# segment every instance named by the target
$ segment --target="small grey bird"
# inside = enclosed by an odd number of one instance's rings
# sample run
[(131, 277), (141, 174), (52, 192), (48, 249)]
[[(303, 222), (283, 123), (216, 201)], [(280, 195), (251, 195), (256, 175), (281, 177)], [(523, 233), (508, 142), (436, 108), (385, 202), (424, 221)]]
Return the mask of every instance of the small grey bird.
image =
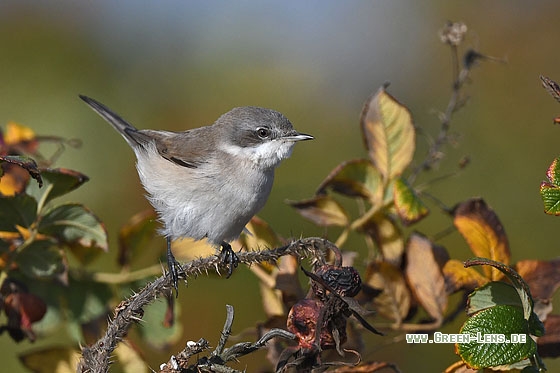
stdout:
[(214, 124), (181, 132), (154, 130), (138, 130), (104, 105), (93, 99), (80, 95), (83, 100), (121, 134), (134, 151), (137, 159), (136, 167), (142, 184), (147, 192), (147, 197), (157, 212), (163, 225), (160, 233), (167, 238), (167, 258), (170, 276), (176, 291), (178, 287), (178, 265), (171, 251), (171, 240), (188, 237), (198, 240), (206, 238), (210, 244), (221, 247), (221, 258), (229, 267), (228, 278), (238, 263), (238, 259), (228, 242), (237, 238), (251, 218), (264, 206), (272, 187), (275, 169), (281, 161), (289, 157), (296, 142), (313, 139), (310, 135), (298, 133), (287, 118), (279, 112), (259, 107), (237, 107), (221, 116)]

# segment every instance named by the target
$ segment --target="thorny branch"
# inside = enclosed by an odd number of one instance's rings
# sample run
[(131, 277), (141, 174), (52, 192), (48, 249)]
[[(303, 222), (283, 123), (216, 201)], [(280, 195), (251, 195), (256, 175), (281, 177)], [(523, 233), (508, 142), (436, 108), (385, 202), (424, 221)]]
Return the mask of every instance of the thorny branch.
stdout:
[[(172, 289), (170, 277), (165, 274), (148, 284), (137, 293), (133, 294), (129, 299), (122, 302), (115, 310), (114, 318), (110, 322), (104, 336), (93, 345), (82, 349), (82, 357), (78, 366), (77, 372), (82, 373), (104, 373), (108, 371), (111, 356), (117, 345), (124, 337), (132, 325), (142, 319), (145, 307), (154, 301), (157, 297), (168, 295)], [(282, 247), (267, 250), (244, 252), (237, 253), (240, 261), (248, 265), (264, 262), (274, 262), (284, 255), (296, 255), (300, 257), (309, 257), (319, 264), (325, 264), (325, 252), (335, 246), (330, 242), (321, 238), (312, 237), (294, 241)], [(219, 271), (223, 266), (218, 255), (194, 260), (182, 265), (183, 273), (179, 276), (182, 280), (213, 270)]]
[(234, 311), (232, 305), (226, 305), (227, 314), (226, 319), (218, 346), (214, 350), (209, 357), (198, 358), (196, 363), (189, 365), (189, 359), (194, 355), (209, 349), (209, 343), (205, 339), (201, 339), (197, 342), (191, 341), (187, 342), (185, 349), (178, 354), (171, 357), (168, 363), (160, 365), (160, 373), (192, 372), (194, 373), (203, 372), (217, 372), (240, 373), (240, 371), (228, 367), (224, 365), (225, 363), (264, 347), (269, 340), (278, 337), (293, 340), (297, 337), (293, 333), (280, 329), (273, 329), (265, 333), (256, 343), (244, 342), (238, 343), (229, 348), (224, 348), (231, 331), (234, 317)]

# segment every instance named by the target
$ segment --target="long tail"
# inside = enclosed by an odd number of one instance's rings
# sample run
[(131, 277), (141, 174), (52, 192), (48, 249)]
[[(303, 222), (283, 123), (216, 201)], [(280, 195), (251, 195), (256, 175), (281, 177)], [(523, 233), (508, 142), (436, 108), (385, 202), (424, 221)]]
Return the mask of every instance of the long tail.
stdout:
[(114, 127), (123, 137), (132, 148), (136, 148), (140, 145), (142, 145), (138, 140), (138, 130), (132, 125), (126, 121), (107, 107), (101, 103), (93, 99), (83, 95), (78, 96), (85, 102), (96, 112), (104, 119)]

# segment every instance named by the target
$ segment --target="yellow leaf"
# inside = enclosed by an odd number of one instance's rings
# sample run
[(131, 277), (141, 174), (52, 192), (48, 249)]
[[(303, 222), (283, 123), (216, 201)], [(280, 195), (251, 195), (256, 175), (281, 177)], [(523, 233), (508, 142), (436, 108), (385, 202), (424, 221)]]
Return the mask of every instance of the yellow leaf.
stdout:
[(398, 268), (387, 262), (372, 262), (367, 269), (365, 284), (374, 289), (383, 291), (373, 299), (376, 311), (381, 315), (389, 319), (394, 321), (397, 325), (401, 324), (403, 320), (409, 312), (411, 301), (411, 296), (401, 272)]
[(383, 214), (375, 214), (361, 229), (372, 238), (381, 251), (384, 260), (393, 264), (398, 267), (402, 261), (402, 257), (404, 250), (404, 242), (401, 230), (392, 219)]
[[(505, 264), (509, 264), (510, 258), (510, 253), (508, 241), (504, 228), (495, 212), (481, 199), (471, 199), (458, 205), (454, 210), (454, 225), (458, 230), (467, 242), (475, 256), (490, 259)], [(503, 276), (502, 272), (489, 266), (483, 266), (483, 270), (485, 274), (490, 280), (495, 281), (501, 279)]]
[(34, 131), (30, 128), (12, 121), (10, 121), (6, 127), (6, 131), (4, 135), (4, 141), (6, 145), (13, 145), (25, 141), (29, 141), (34, 139), (35, 135)]
[(16, 165), (7, 164), (3, 163), (2, 167), (4, 171), (0, 178), (0, 195), (8, 197), (11, 197), (22, 192), (26, 188), (29, 178), (29, 173), (24, 169)]
[(80, 353), (76, 350), (68, 348), (45, 348), (45, 349), (24, 354), (19, 356), (21, 362), (29, 369), (36, 373), (71, 373), (76, 372), (78, 362), (80, 358)]
[(349, 222), (348, 214), (342, 205), (328, 195), (319, 195), (308, 200), (293, 202), (287, 202), (298, 211), (298, 213), (318, 226), (329, 226), (333, 225), (340, 226), (346, 226)]
[(268, 249), (278, 247), (280, 244), (280, 239), (271, 227), (263, 220), (255, 216), (250, 221), (245, 227), (247, 231), (241, 234), (237, 241), (239, 245), (247, 250), (253, 251), (263, 249)]
[(361, 123), (362, 133), (371, 161), (383, 176), (385, 183), (402, 173), (412, 160), (415, 148), (415, 132), (411, 115), (408, 109), (385, 91), (385, 87), (381, 87), (365, 104), (362, 112)]
[(465, 268), (462, 262), (454, 259), (450, 259), (444, 264), (443, 271), (448, 287), (448, 294), (454, 293), (460, 289), (472, 290), (485, 284), (490, 280), (485, 277), (473, 268)]
[(0, 231), (0, 239), (7, 241), (10, 241), (21, 237), (20, 233), (16, 232), (2, 231)]
[(262, 281), (259, 285), (262, 299), (263, 309), (267, 318), (271, 318), (275, 316), (284, 316), (285, 314), (284, 306), (282, 300), (282, 295), (280, 291), (269, 287), (264, 283)]
[(178, 260), (183, 261), (189, 261), (201, 257), (205, 257), (216, 254), (218, 248), (215, 248), (211, 245), (205, 240), (196, 241), (190, 238), (183, 238), (172, 242), (172, 249), (173, 253)]
[(115, 350), (115, 354), (121, 367), (124, 373), (138, 373), (149, 372), (148, 367), (144, 361), (139, 353), (133, 348), (126, 343), (119, 343)]

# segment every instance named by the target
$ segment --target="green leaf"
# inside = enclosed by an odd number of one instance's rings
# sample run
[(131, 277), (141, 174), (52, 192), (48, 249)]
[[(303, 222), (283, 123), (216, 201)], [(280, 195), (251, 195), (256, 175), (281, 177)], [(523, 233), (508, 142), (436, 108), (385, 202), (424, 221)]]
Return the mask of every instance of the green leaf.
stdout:
[(21, 271), (29, 277), (32, 278), (51, 278), (57, 276), (66, 270), (63, 260), (63, 256), (59, 248), (53, 245), (53, 243), (47, 240), (35, 240), (24, 248), (16, 257), (16, 262)]
[(17, 232), (16, 225), (29, 228), (35, 220), (37, 209), (37, 203), (35, 199), (25, 194), (20, 194), (13, 197), (0, 197), (0, 230), (3, 231)]
[[(166, 316), (167, 308), (167, 303), (160, 300), (157, 300), (146, 307), (143, 318), (144, 322), (143, 327), (138, 329), (140, 334), (147, 343), (154, 348), (160, 350), (166, 349), (179, 341), (182, 335), (182, 326), (179, 322), (175, 322), (171, 327), (165, 327), (163, 321)], [(180, 311), (178, 302), (174, 303), (175, 319), (176, 321), (180, 320)]]
[(55, 198), (71, 192), (89, 180), (89, 178), (85, 175), (73, 170), (61, 168), (55, 169), (45, 169), (41, 170), (41, 174), (45, 183), (45, 186), (53, 186), (50, 188), (43, 188), (39, 190), (36, 185), (30, 184), (28, 187), (27, 192), (38, 200), (42, 199), (43, 194), (48, 191), (48, 194), (43, 202), (43, 205)]
[(499, 305), (508, 305), (522, 307), (522, 304), (518, 294), (514, 287), (504, 282), (498, 281), (490, 282), (473, 291), (468, 297), (466, 313), (470, 316), (482, 310)]
[(374, 165), (381, 173), (385, 183), (402, 173), (411, 162), (415, 148), (415, 132), (411, 115), (408, 109), (385, 91), (385, 87), (381, 87), (366, 103), (362, 111), (361, 124), (362, 133), (369, 156)]
[(560, 157), (557, 157), (551, 164), (547, 170), (546, 174), (549, 181), (555, 185), (560, 187)]
[[(507, 305), (499, 305), (481, 311), (468, 319), (464, 324), (460, 332), (464, 334), (489, 338), (488, 334), (503, 334), (506, 340), (495, 343), (478, 343), (481, 341), (471, 341), (468, 343), (456, 343), (456, 351), (467, 364), (474, 369), (478, 369), (512, 364), (528, 358), (536, 353), (536, 343), (531, 337), (527, 320), (524, 319), (523, 310), (519, 307)], [(526, 334), (525, 343), (507, 343), (507, 341), (512, 341), (511, 334)]]
[[(34, 159), (24, 155), (6, 155), (4, 156), (0, 156), (0, 163), (4, 163), (14, 164), (19, 166), (23, 168), (28, 172), (31, 177), (37, 181), (39, 187), (43, 186), (43, 181), (41, 177), (41, 174)], [(0, 176), (2, 176), (2, 169), (0, 166)]]
[(465, 261), (465, 267), (469, 267), (475, 265), (489, 265), (501, 271), (510, 281), (517, 292), (521, 302), (523, 310), (524, 318), (528, 321), (533, 311), (533, 301), (528, 284), (523, 279), (513, 268), (505, 264), (485, 258), (473, 258)]
[(159, 224), (157, 220), (157, 215), (153, 209), (148, 209), (134, 215), (122, 226), (119, 232), (119, 252), (118, 261), (121, 266), (129, 266), (133, 260), (141, 257), (140, 253), (143, 251), (153, 251), (155, 255), (160, 255), (159, 250), (149, 250), (147, 245), (154, 245), (153, 239), (156, 235), (157, 228)]
[(79, 280), (71, 278), (68, 286), (64, 293), (66, 297), (67, 306), (72, 320), (80, 324), (84, 324), (96, 319), (108, 312), (108, 305), (113, 295), (111, 288), (107, 284), (86, 280)]
[(311, 221), (318, 226), (329, 226), (333, 225), (340, 226), (346, 226), (349, 222), (349, 216), (345, 209), (335, 200), (329, 196), (325, 195), (320, 195), (308, 200), (298, 201), (288, 201), (287, 203), (296, 209), (299, 214)]
[(108, 251), (107, 234), (104, 226), (98, 218), (87, 208), (79, 204), (70, 203), (57, 206), (49, 210), (40, 220), (38, 231), (42, 233), (54, 236), (61, 242), (70, 246), (79, 246), (89, 248), (93, 247)]
[(540, 186), (540, 191), (541, 197), (543, 201), (545, 213), (552, 215), (560, 215), (560, 156), (551, 163), (546, 173), (548, 181), (543, 181)]
[(373, 204), (380, 203), (383, 195), (383, 183), (381, 175), (369, 160), (365, 159), (357, 159), (344, 162), (337, 166), (327, 177), (318, 188), (316, 194), (325, 194), (328, 188), (340, 194), (351, 197), (359, 197), (367, 199)]
[(541, 197), (543, 201), (545, 214), (560, 216), (560, 187), (550, 183), (543, 181), (540, 186), (540, 191)]
[(399, 177), (394, 181), (393, 188), (394, 202), (398, 214), (404, 224), (409, 225), (420, 220), (429, 213), (428, 209), (412, 188), (408, 185), (404, 179)]

